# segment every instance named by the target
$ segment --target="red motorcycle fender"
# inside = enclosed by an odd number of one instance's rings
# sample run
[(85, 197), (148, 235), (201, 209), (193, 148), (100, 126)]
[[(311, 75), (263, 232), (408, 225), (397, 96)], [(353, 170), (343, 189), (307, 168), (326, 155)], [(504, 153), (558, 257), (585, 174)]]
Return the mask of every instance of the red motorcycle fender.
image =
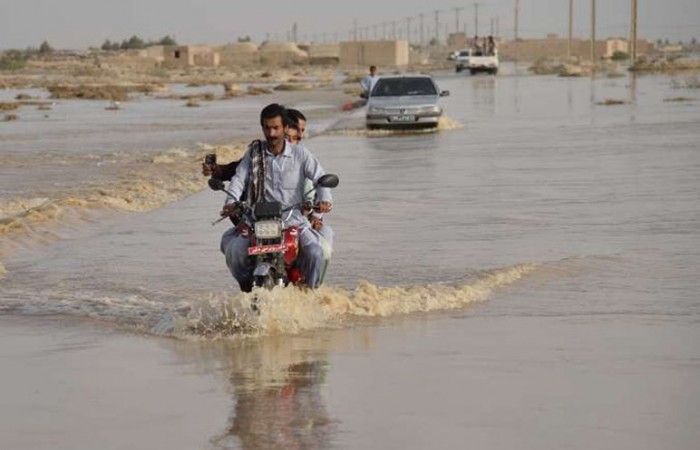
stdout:
[(299, 228), (295, 226), (292, 226), (284, 230), (283, 239), (283, 243), (286, 244), (286, 250), (284, 254), (284, 259), (287, 266), (292, 265), (298, 257), (299, 247)]

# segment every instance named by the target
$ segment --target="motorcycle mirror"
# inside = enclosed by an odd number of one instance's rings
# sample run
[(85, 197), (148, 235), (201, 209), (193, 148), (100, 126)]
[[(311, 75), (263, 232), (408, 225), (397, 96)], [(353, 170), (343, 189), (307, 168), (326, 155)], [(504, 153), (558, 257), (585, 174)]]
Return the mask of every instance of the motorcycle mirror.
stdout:
[(337, 175), (333, 174), (326, 174), (321, 176), (316, 183), (316, 186), (327, 188), (333, 188), (337, 187), (339, 183), (339, 179)]
[(213, 177), (208, 180), (208, 184), (211, 189), (214, 190), (218, 191), (223, 190), (225, 189), (225, 185), (223, 181), (219, 179)]

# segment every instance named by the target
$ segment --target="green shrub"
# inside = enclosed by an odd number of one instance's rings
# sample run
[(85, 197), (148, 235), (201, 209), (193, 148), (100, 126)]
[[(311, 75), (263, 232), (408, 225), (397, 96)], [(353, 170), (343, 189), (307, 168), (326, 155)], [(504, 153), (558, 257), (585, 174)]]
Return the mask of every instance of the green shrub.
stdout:
[(628, 60), (629, 58), (629, 54), (625, 52), (619, 51), (615, 51), (611, 57), (611, 60), (616, 61), (621, 61)]
[(12, 71), (21, 69), (26, 66), (27, 59), (27, 55), (19, 50), (9, 50), (0, 55), (0, 70), (5, 70)]

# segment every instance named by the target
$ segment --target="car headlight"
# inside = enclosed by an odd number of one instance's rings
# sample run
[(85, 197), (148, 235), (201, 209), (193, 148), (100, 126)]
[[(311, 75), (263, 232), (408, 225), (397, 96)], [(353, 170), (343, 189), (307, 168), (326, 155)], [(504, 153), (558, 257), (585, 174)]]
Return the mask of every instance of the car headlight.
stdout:
[(435, 105), (431, 106), (422, 107), (420, 111), (422, 112), (420, 113), (441, 113), (441, 109), (439, 106)]
[(368, 112), (371, 114), (375, 114), (384, 113), (385, 111), (385, 109), (380, 107), (374, 106), (370, 106)]
[(255, 234), (257, 238), (266, 239), (276, 238), (281, 236), (281, 222), (274, 220), (264, 220), (255, 222)]

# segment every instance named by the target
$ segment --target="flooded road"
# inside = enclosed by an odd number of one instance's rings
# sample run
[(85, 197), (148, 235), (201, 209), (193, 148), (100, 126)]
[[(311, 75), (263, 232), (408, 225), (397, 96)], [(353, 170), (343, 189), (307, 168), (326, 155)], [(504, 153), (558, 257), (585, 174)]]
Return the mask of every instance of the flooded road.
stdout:
[[(15, 383), (0, 383), (0, 395), (15, 392), (15, 404), (35, 399), (17, 414), (3, 406), (0, 434), (9, 436), (14, 448), (35, 448), (35, 435), (52, 436), (69, 448), (91, 448), (90, 430), (98, 430), (116, 448), (158, 447), (158, 436), (191, 424), (190, 441), (169, 441), (166, 448), (462, 448), (466, 445), (491, 448), (694, 448), (700, 437), (700, 332), (699, 323), (700, 198), (700, 98), (695, 89), (673, 89), (670, 77), (570, 78), (515, 76), (507, 70), (497, 77), (444, 74), (436, 81), (452, 94), (442, 100), (447, 116), (464, 126), (431, 134), (398, 135), (370, 134), (356, 128), (361, 112), (342, 117), (341, 124), (307, 142), (326, 169), (341, 176), (328, 220), (336, 231), (335, 251), (325, 287), (310, 295), (288, 290), (271, 293), (261, 317), (249, 314), (246, 297), (236, 292), (218, 249), (218, 239), (226, 226), (211, 227), (223, 197), (206, 190), (147, 213), (91, 215), (89, 223), (59, 231), (63, 239), (47, 246), (25, 248), (6, 261), (0, 303), (2, 341), (0, 355), (16, 381), (39, 371), (27, 354), (30, 348), (51, 352), (71, 348), (73, 359), (44, 358), (43, 394), (17, 390)], [(78, 384), (70, 389), (71, 407), (81, 412), (61, 430), (29, 425), (36, 411), (58, 416), (65, 413), (65, 379), (50, 376), (52, 367), (82, 373), (78, 380), (114, 374), (116, 368), (86, 365), (84, 361), (101, 361), (100, 348), (126, 364), (132, 377), (106, 377), (98, 392), (108, 397), (117, 393), (130, 414), (110, 416), (109, 428), (98, 418), (105, 407)], [(156, 373), (170, 390), (140, 389), (141, 378)], [(145, 424), (127, 438), (122, 435), (137, 417)], [(168, 408), (141, 408), (168, 399)], [(609, 98), (623, 104), (604, 105)], [(683, 96), (691, 101), (668, 101)]]

